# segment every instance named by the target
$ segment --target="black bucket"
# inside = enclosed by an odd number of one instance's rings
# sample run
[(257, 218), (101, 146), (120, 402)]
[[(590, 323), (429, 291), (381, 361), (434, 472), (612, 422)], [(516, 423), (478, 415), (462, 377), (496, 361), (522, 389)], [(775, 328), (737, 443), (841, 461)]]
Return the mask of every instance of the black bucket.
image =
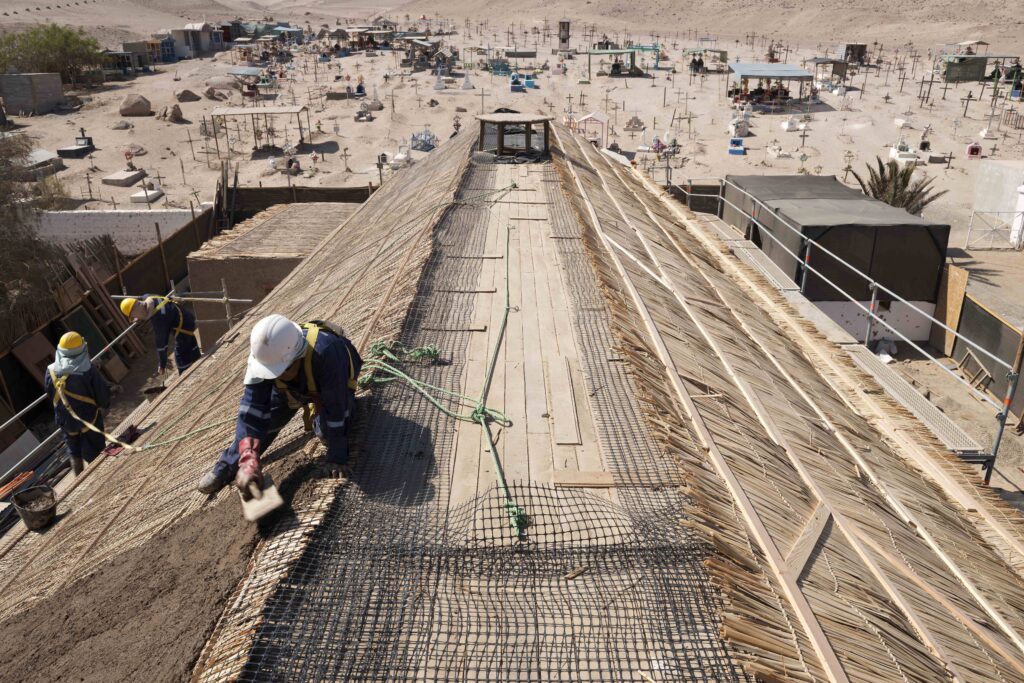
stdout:
[(54, 518), (57, 505), (55, 493), (51, 487), (46, 485), (39, 485), (24, 490), (13, 495), (11, 500), (16, 510), (28, 529), (33, 530), (41, 530), (50, 524)]

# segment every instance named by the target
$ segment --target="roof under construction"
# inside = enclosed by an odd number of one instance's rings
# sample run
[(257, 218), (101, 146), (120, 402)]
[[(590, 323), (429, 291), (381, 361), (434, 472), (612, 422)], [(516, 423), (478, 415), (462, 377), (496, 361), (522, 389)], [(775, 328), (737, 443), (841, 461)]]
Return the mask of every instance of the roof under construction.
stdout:
[[(1, 540), (0, 660), (30, 680), (51, 680), (72, 672), (83, 678), (125, 679), (155, 669), (175, 680), (658, 681), (1009, 681), (1024, 677), (1024, 547), (1019, 518), (805, 322), (751, 269), (731, 257), (711, 231), (640, 176), (560, 126), (553, 126), (551, 160), (521, 164), (487, 164), (472, 135), (460, 135), (385, 184), (175, 384), (129, 419), (143, 427), (142, 452), (98, 460), (61, 500), (62, 519), (45, 535), (15, 529)], [(264, 458), (291, 506), (253, 536), (229, 490), (209, 500), (192, 489), (230, 438), (251, 326), (271, 312), (339, 322), (366, 356), (377, 342), (440, 349), (442, 362), (405, 360), (400, 369), (421, 384), (382, 382), (360, 395), (353, 484), (312, 478), (311, 461), (322, 447), (293, 419)]]

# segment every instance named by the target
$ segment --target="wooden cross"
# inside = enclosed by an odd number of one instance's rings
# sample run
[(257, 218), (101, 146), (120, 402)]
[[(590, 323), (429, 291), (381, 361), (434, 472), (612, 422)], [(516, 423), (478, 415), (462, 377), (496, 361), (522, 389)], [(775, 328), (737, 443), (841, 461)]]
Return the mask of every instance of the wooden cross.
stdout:
[(901, 70), (900, 79), (900, 88), (899, 92), (902, 93), (904, 88), (904, 84), (907, 77), (905, 68)]
[(350, 155), (346, 146), (340, 155), (344, 160), (345, 168), (344, 167), (345, 172), (351, 172), (348, 163), (348, 159)]
[(481, 114), (485, 113), (484, 112), (484, 100), (486, 95), (486, 91), (482, 88), (480, 93), (481, 101)]
[(947, 81), (943, 84), (942, 91), (942, 98), (943, 102), (946, 98), (946, 96), (947, 92), (950, 87), (950, 83)]
[(961, 98), (961, 101), (965, 103), (964, 111), (962, 117), (966, 117), (968, 108), (970, 103), (976, 99), (973, 95), (972, 91), (969, 91), (966, 97)]
[(579, 105), (581, 108), (581, 110), (583, 110), (585, 106), (585, 95), (581, 90), (581, 92), (579, 96)]
[(800, 133), (801, 140), (801, 144), (800, 148), (803, 149), (808, 132), (807, 128), (805, 127)]

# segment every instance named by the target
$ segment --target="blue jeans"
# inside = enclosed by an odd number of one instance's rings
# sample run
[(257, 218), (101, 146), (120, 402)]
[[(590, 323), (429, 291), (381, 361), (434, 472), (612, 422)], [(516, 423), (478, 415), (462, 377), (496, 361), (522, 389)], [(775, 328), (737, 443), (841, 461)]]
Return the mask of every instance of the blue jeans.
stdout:
[(201, 354), (195, 335), (181, 333), (175, 336), (174, 358), (178, 373), (180, 374), (184, 372), (196, 361), (200, 358)]
[[(104, 436), (90, 430), (86, 430), (76, 435), (65, 435), (66, 443), (71, 456), (81, 458), (86, 462), (92, 462), (104, 448), (106, 444)], [(102, 415), (98, 414), (93, 423), (97, 428), (103, 430), (104, 426)]]

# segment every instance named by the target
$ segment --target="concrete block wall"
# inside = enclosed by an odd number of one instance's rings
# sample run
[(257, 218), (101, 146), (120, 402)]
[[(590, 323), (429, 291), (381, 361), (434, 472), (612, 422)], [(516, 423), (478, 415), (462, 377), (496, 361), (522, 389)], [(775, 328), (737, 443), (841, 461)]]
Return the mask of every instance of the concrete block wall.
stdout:
[(119, 250), (126, 256), (134, 256), (158, 245), (155, 224), (159, 223), (162, 237), (166, 240), (169, 236), (190, 222), (192, 218), (191, 210), (172, 209), (131, 210), (46, 211), (38, 214), (37, 229), (40, 237), (62, 245), (107, 234), (111, 236)]
[(33, 73), (31, 74), (10, 74), (0, 75), (0, 98), (3, 98), (6, 111), (9, 116), (33, 114), (37, 115), (49, 113), (64, 100), (60, 75), (55, 73)]

